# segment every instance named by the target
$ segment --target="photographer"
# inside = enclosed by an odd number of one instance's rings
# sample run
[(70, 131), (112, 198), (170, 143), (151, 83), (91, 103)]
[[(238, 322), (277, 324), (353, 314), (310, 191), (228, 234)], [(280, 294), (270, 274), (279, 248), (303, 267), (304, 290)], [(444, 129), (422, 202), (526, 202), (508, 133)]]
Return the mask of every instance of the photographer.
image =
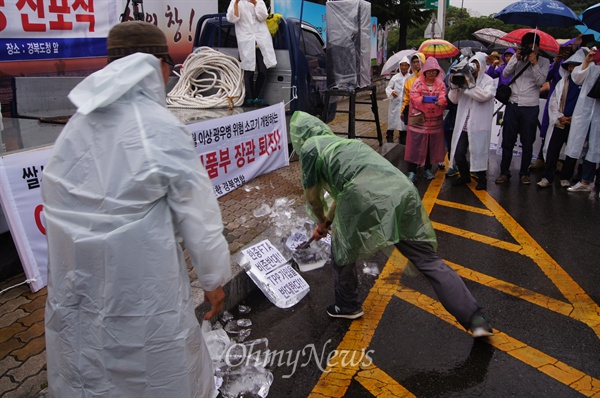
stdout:
[(521, 184), (527, 185), (531, 183), (529, 175), (529, 168), (532, 158), (533, 145), (536, 137), (539, 109), (539, 98), (540, 88), (546, 80), (550, 63), (548, 59), (538, 56), (540, 37), (532, 33), (526, 33), (522, 39), (522, 45), (508, 63), (503, 72), (503, 76), (513, 78), (523, 70), (522, 75), (511, 84), (512, 93), (506, 107), (504, 118), (504, 125), (502, 133), (502, 158), (500, 168), (500, 176), (495, 180), (495, 184), (503, 184), (509, 181), (511, 176), (510, 169), (513, 149), (519, 135), (522, 146), (522, 155), (519, 173)]
[[(458, 105), (455, 127), (453, 131), (451, 160), (453, 159), (461, 175), (453, 182), (454, 186), (467, 184), (471, 181), (470, 172), (476, 172), (478, 176), (477, 190), (485, 190), (487, 186), (486, 171), (488, 167), (488, 160), (493, 108), (493, 102), (496, 90), (496, 85), (494, 79), (484, 73), (486, 54), (482, 52), (478, 52), (469, 59), (468, 72), (463, 75), (460, 70), (451, 75), (449, 97), (450, 101)], [(452, 79), (455, 77), (464, 77), (465, 83), (458, 86), (452, 83), (463, 79)], [(470, 152), (470, 167), (467, 159), (467, 152)]]

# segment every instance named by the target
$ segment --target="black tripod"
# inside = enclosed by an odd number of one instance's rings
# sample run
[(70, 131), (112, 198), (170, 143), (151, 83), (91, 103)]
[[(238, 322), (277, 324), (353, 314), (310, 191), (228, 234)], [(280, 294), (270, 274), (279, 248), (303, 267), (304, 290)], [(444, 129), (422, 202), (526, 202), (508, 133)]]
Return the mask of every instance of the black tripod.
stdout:
[(124, 11), (120, 16), (120, 22), (124, 22), (127, 13), (128, 13), (130, 1), (134, 2), (133, 3), (133, 13), (132, 11), (133, 20), (140, 21), (144, 21), (143, 0), (127, 0), (127, 2)]

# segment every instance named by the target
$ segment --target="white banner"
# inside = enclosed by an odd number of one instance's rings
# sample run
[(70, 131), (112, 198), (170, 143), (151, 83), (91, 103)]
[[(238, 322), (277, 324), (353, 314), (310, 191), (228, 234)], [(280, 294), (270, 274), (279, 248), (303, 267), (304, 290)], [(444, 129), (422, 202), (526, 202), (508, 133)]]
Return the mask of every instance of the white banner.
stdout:
[[(197, 151), (213, 182), (215, 195), (220, 197), (258, 176), (289, 164), (287, 146), (287, 137), (284, 108), (282, 103), (276, 105), (228, 117), (205, 121), (188, 126), (197, 147)], [(37, 280), (29, 286), (35, 292), (47, 285), (47, 244), (42, 214), (43, 210), (40, 188), (42, 171), (52, 152), (52, 146), (41, 149), (0, 156), (0, 201), (27, 278)]]
[(26, 152), (0, 157), (0, 201), (26, 275), (28, 279), (36, 279), (30, 285), (33, 292), (37, 291), (47, 284), (47, 246), (42, 214), (43, 209), (41, 195), (41, 178), (43, 169), (52, 152), (52, 147), (44, 149)]
[(201, 122), (187, 126), (192, 132), (192, 136), (201, 160), (213, 182), (214, 193), (218, 197), (224, 195), (258, 176), (285, 166), (289, 165), (287, 135), (285, 120), (285, 111), (283, 102), (275, 105), (253, 111)]
[[(62, 0), (8, 1), (0, 0), (0, 61), (20, 61), (101, 57), (106, 56), (106, 38), (111, 27), (119, 23), (122, 13), (125, 21), (134, 19), (135, 2), (124, 0)], [(197, 22), (202, 15), (217, 13), (217, 0), (146, 0), (137, 7), (137, 12), (144, 12), (144, 20), (157, 26), (165, 33), (172, 54), (183, 60), (191, 51)]]

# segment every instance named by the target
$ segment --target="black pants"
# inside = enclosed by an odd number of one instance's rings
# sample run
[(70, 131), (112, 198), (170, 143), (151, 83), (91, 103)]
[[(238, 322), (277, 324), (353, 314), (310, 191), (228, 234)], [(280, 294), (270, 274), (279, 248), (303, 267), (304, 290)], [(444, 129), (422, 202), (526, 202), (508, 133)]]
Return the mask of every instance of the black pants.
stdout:
[(519, 136), (522, 147), (522, 155), (519, 176), (529, 176), (529, 168), (532, 158), (533, 145), (535, 141), (536, 137), (539, 109), (539, 106), (519, 106), (513, 103), (507, 103), (504, 118), (504, 123), (502, 135), (503, 139), (502, 146), (502, 157), (500, 170), (501, 174), (510, 176), (510, 169), (513, 153), (513, 149)]
[[(467, 153), (469, 145), (468, 136), (468, 131), (462, 131), (458, 141), (457, 142), (455, 150), (454, 160), (457, 168), (460, 173), (461, 179), (468, 180), (470, 181), (470, 171), (469, 162), (467, 158)], [(477, 171), (478, 181), (481, 185), (485, 185), (487, 181), (487, 174), (485, 170), (483, 171)]]
[(254, 79), (255, 71), (244, 71), (244, 83), (246, 92), (245, 97), (246, 99), (263, 98), (263, 87), (267, 77), (268, 70), (264, 62), (260, 49), (257, 46), (255, 55), (256, 61), (256, 74), (257, 72), (256, 82)]
[[(445, 309), (456, 318), (465, 329), (469, 328), (472, 317), (477, 314), (481, 313), (481, 308), (459, 275), (441, 259), (428, 242), (402, 241), (394, 246), (413, 263), (418, 270), (424, 275), (432, 286)], [(332, 262), (334, 270), (335, 284), (335, 304), (343, 310), (351, 311), (358, 310), (361, 306), (358, 296), (358, 277), (355, 263), (340, 266), (336, 264), (332, 255)]]
[[(570, 124), (567, 124), (564, 129), (559, 128), (555, 126), (551, 137), (548, 146), (546, 158), (546, 169), (542, 176), (550, 182), (553, 182), (556, 171), (557, 164), (560, 154), (561, 149), (567, 142), (570, 130)], [(569, 177), (564, 179), (571, 179)], [(574, 167), (574, 165), (570, 167)]]

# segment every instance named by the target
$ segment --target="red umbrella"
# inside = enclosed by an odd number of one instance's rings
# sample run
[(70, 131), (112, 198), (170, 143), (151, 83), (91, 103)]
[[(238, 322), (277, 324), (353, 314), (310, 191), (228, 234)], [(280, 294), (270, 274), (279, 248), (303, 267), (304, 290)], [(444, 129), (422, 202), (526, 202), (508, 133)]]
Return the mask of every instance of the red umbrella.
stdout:
[(547, 51), (555, 54), (559, 52), (560, 46), (556, 39), (550, 35), (542, 31), (535, 29), (530, 29), (525, 28), (521, 29), (517, 29), (508, 33), (508, 34), (500, 39), (517, 44), (521, 44), (523, 36), (528, 33), (533, 33), (540, 37), (540, 42), (539, 46), (541, 50)]

